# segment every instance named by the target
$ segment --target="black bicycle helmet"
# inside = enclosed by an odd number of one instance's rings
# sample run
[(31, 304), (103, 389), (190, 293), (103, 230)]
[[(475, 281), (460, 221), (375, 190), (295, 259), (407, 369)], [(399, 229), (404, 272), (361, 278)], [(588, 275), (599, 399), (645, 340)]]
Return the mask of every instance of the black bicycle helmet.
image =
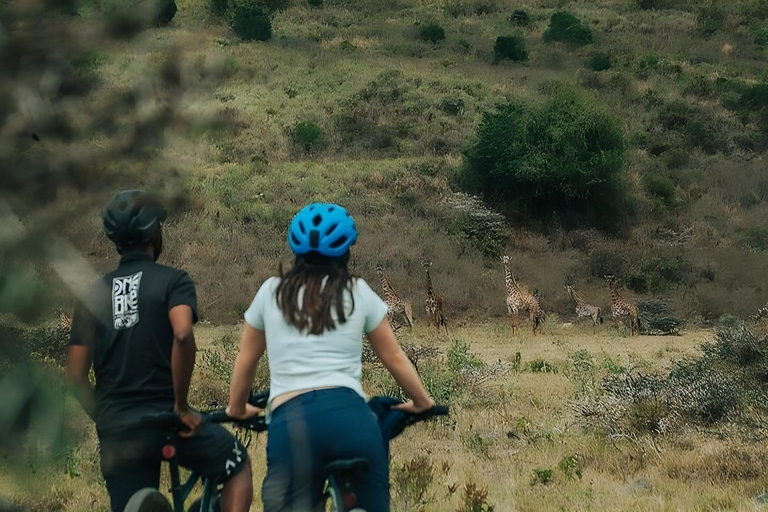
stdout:
[(105, 232), (109, 239), (113, 241), (118, 248), (148, 243), (159, 229), (161, 223), (167, 219), (167, 211), (154, 196), (143, 191), (137, 190), (126, 190), (116, 193), (103, 211), (103, 223)]

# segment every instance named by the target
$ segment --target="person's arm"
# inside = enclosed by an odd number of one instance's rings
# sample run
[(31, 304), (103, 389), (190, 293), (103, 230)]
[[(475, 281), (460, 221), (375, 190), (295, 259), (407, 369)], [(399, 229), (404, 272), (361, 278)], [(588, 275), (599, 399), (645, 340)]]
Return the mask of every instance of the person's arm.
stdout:
[(412, 400), (394, 407), (408, 412), (415, 413), (423, 412), (436, 405), (425, 388), (417, 372), (397, 341), (387, 318), (384, 318), (374, 330), (367, 334), (372, 348), (385, 367), (392, 375), (397, 383)]
[(89, 373), (92, 361), (90, 346), (73, 344), (68, 347), (67, 370), (67, 376), (72, 386), (74, 395), (81, 405), (86, 413), (91, 419), (95, 420), (93, 389), (89, 379)]
[(171, 367), (175, 398), (174, 411), (178, 413), (183, 421), (190, 431), (179, 433), (184, 437), (190, 437), (196, 433), (203, 419), (200, 414), (190, 410), (188, 404), (188, 395), (191, 378), (195, 363), (196, 349), (193, 327), (193, 309), (187, 305), (173, 306), (169, 311), (169, 319), (173, 332), (173, 342), (171, 358)]
[(236, 358), (230, 386), (230, 395), (229, 404), (226, 410), (228, 416), (239, 419), (249, 418), (261, 412), (261, 409), (248, 403), (248, 398), (255, 376), (257, 366), (266, 349), (266, 339), (264, 330), (254, 328), (246, 322), (243, 326), (239, 352)]

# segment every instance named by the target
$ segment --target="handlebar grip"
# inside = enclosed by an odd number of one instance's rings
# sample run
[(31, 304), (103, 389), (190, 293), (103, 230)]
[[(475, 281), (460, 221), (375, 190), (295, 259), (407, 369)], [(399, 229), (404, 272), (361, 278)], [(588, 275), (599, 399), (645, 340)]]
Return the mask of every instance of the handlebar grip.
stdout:
[(424, 412), (429, 414), (431, 416), (445, 416), (449, 415), (449, 406), (444, 404), (436, 404), (433, 408)]

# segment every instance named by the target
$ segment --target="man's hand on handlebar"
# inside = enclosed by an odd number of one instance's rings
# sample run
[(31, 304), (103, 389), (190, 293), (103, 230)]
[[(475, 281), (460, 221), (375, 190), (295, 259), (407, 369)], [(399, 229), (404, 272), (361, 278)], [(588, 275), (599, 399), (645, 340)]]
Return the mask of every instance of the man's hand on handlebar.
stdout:
[(239, 410), (234, 409), (231, 405), (226, 407), (226, 414), (230, 417), (239, 420), (246, 420), (254, 417), (262, 413), (263, 409), (255, 406), (247, 402), (243, 408)]
[(428, 410), (435, 406), (435, 401), (430, 398), (429, 401), (422, 404), (416, 404), (413, 400), (391, 407), (394, 409), (402, 410), (402, 411), (413, 414), (418, 414)]
[(179, 418), (187, 428), (187, 430), (178, 431), (178, 435), (183, 438), (190, 438), (197, 434), (203, 422), (203, 416), (199, 412), (188, 409), (184, 411), (178, 411)]

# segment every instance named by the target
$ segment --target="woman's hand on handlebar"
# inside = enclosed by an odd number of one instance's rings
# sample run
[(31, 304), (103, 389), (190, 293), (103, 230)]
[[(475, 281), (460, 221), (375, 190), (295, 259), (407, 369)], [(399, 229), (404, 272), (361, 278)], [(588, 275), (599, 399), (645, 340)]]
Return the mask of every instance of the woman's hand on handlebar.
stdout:
[(229, 417), (240, 420), (246, 420), (254, 417), (262, 413), (263, 409), (255, 406), (247, 402), (243, 408), (239, 409), (234, 408), (230, 405), (226, 408), (225, 412)]
[(391, 407), (394, 409), (402, 410), (402, 411), (413, 414), (418, 414), (428, 410), (435, 406), (435, 401), (429, 397), (429, 400), (422, 404), (416, 404), (413, 400)]

